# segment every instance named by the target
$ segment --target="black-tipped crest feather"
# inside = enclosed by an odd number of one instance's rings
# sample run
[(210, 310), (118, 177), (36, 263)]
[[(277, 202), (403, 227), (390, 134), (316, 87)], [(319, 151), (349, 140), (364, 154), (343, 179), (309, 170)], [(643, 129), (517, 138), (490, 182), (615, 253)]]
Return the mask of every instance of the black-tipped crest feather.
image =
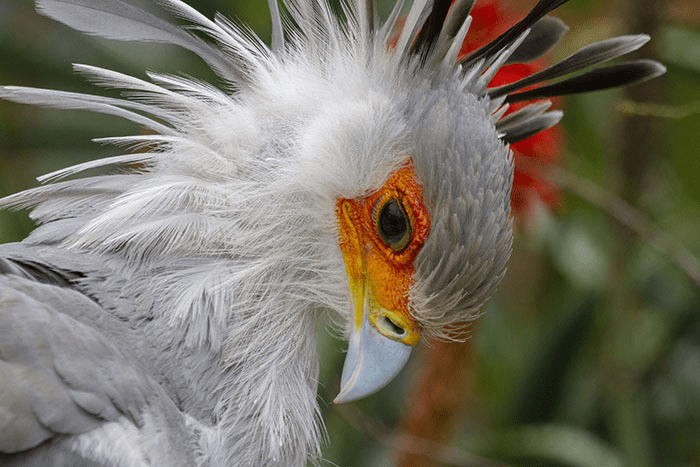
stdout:
[(512, 144), (530, 137), (555, 125), (560, 121), (563, 116), (563, 112), (559, 111), (553, 111), (534, 116), (523, 121), (519, 124), (511, 126), (506, 133), (501, 139), (504, 143)]
[(528, 14), (528, 15), (506, 31), (497, 38), (463, 59), (461, 63), (465, 65), (473, 64), (477, 60), (483, 57), (489, 57), (506, 47), (513, 41), (517, 39), (520, 35), (546, 15), (555, 9), (567, 2), (569, 0), (540, 0)]
[(513, 83), (489, 90), (488, 94), (492, 97), (502, 96), (535, 84), (560, 77), (613, 59), (633, 51), (645, 44), (650, 38), (646, 35), (635, 35), (633, 36), (622, 36), (605, 40), (586, 46), (558, 63)]
[(582, 74), (553, 84), (514, 94), (507, 95), (506, 103), (511, 103), (555, 96), (587, 92), (623, 86), (651, 79), (665, 73), (666, 69), (657, 62), (650, 60), (640, 60), (636, 61), (620, 63), (598, 68)]
[(464, 22), (469, 15), (476, 1), (477, 0), (455, 0), (452, 5), (448, 14), (442, 31), (449, 37), (455, 37)]
[(451, 7), (452, 0), (434, 0), (432, 10), (422, 27), (412, 47), (412, 52), (420, 54), (424, 60), (436, 42), (442, 30), (446, 18)]
[(545, 17), (534, 24), (531, 28), (525, 40), (515, 51), (506, 62), (506, 64), (519, 63), (527, 63), (535, 60), (546, 54), (559, 43), (569, 28), (562, 20), (554, 17)]

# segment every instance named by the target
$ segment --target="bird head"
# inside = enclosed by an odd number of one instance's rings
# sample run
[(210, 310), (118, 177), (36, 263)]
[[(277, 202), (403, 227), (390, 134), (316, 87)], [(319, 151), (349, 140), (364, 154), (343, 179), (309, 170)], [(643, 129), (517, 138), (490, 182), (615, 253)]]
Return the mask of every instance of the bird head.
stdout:
[[(332, 163), (320, 184), (343, 180), (327, 193), (336, 193), (334, 210), (338, 244), (346, 271), (350, 308), (346, 315), (349, 344), (336, 403), (348, 402), (370, 394), (387, 384), (402, 368), (421, 338), (459, 338), (466, 324), (477, 317), (505, 274), (512, 243), (510, 196), (513, 179), (513, 164), (509, 145), (556, 125), (563, 113), (549, 110), (549, 101), (533, 103), (504, 117), (509, 103), (623, 85), (657, 76), (665, 70), (657, 62), (639, 61), (589, 68), (638, 48), (648, 40), (648, 36), (625, 36), (590, 45), (546, 70), (507, 85), (491, 88), (487, 86), (502, 65), (535, 60), (551, 49), (568, 29), (560, 20), (545, 16), (564, 1), (540, 0), (530, 14), (492, 42), (459, 60), (458, 54), (469, 27), (472, 1), (414, 2), (401, 27), (396, 27), (394, 12), (382, 29), (373, 25), (374, 12), (359, 1), (351, 16), (360, 47), (352, 52), (352, 66), (344, 69), (334, 88), (345, 91), (347, 99), (335, 99), (321, 118), (313, 141), (334, 141), (332, 147), (313, 146), (315, 168)], [(382, 35), (382, 31), (395, 31), (395, 35)], [(362, 78), (352, 81), (359, 69)], [(304, 29), (304, 17), (296, 18)]]
[(493, 110), (489, 101), (467, 94), (453, 81), (438, 82), (427, 77), (419, 84), (386, 91), (394, 97), (394, 105), (384, 107), (382, 119), (401, 131), (381, 131), (382, 123), (368, 129), (363, 141), (381, 141), (382, 148), (365, 143), (365, 150), (353, 151), (353, 158), (378, 158), (382, 163), (366, 165), (367, 172), (354, 192), (342, 193), (336, 198), (335, 213), (339, 246), (346, 270), (351, 308), (348, 318), (349, 344), (337, 402), (344, 402), (365, 396), (383, 386), (398, 373), (421, 338), (452, 337), (451, 332), (460, 332), (457, 325), (472, 321), (503, 277), (511, 249), (510, 195), (513, 173), (512, 159), (508, 147), (500, 140), (493, 121), (488, 117)]
[[(546, 16), (567, 0), (539, 0), (528, 15), (494, 40), (464, 57), (459, 55), (470, 25), (473, 0), (415, 0), (404, 17), (399, 0), (387, 19), (380, 23), (373, 0), (355, 0), (345, 7), (346, 24), (339, 20), (326, 0), (286, 0), (291, 19), (285, 32), (277, 1), (271, 0), (272, 40), (269, 46), (220, 16), (211, 21), (179, 0), (160, 0), (169, 12), (192, 24), (186, 30), (121, 0), (38, 0), (38, 10), (80, 30), (114, 39), (173, 43), (199, 54), (228, 85), (225, 91), (185, 78), (151, 74), (153, 83), (94, 67), (78, 66), (99, 84), (127, 89), (124, 99), (6, 87), (0, 95), (16, 101), (91, 110), (125, 117), (159, 134), (113, 140), (156, 148), (147, 152), (84, 164), (48, 175), (47, 180), (114, 163), (147, 164), (151, 170), (128, 177), (85, 179), (79, 191), (68, 181), (6, 199), (7, 205), (41, 206), (34, 216), (48, 225), (34, 233), (34, 241), (62, 241), (128, 257), (146, 277), (156, 273), (191, 292), (173, 294), (174, 319), (198, 317), (202, 326), (182, 325), (186, 344), (212, 343), (211, 307), (218, 323), (256, 318), (250, 326), (239, 325), (228, 338), (246, 351), (251, 349), (245, 329), (271, 323), (265, 331), (274, 338), (291, 332), (273, 324), (292, 320), (279, 310), (298, 298), (298, 282), (322, 305), (340, 309), (350, 341), (337, 402), (354, 400), (378, 390), (397, 374), (420, 339), (455, 336), (462, 324), (475, 318), (504, 275), (512, 243), (510, 201), (514, 163), (508, 146), (557, 124), (563, 113), (549, 110), (548, 97), (620, 86), (654, 77), (665, 71), (659, 63), (644, 60), (601, 65), (642, 46), (649, 36), (624, 36), (591, 44), (548, 68), (510, 84), (488, 87), (502, 65), (535, 60), (550, 50), (568, 29), (561, 21)], [(172, 274), (174, 257), (184, 268), (199, 257), (216, 258), (217, 274), (210, 273), (210, 262), (196, 270), (202, 287), (188, 275)], [(345, 277), (344, 308), (325, 280), (323, 274)], [(235, 320), (210, 304), (220, 292), (237, 305)], [(336, 254), (334, 268), (327, 268), (318, 251)], [(506, 115), (510, 102), (538, 101)], [(266, 308), (260, 302), (271, 297), (279, 300)], [(290, 211), (304, 211), (289, 223)], [(332, 244), (332, 249), (317, 248), (315, 243)], [(310, 218), (323, 227), (306, 225)]]

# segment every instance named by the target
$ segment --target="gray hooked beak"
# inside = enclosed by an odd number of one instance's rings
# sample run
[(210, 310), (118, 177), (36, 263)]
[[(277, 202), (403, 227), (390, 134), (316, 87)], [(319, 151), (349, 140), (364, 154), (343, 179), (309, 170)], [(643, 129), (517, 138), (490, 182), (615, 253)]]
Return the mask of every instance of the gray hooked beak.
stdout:
[(377, 391), (386, 385), (397, 375), (407, 362), (413, 346), (397, 340), (405, 331), (395, 325), (387, 323), (384, 332), (396, 334), (393, 338), (380, 333), (370, 321), (369, 313), (365, 312), (360, 326), (355, 328), (350, 336), (348, 349), (341, 378), (341, 390), (333, 403), (344, 403), (359, 399)]

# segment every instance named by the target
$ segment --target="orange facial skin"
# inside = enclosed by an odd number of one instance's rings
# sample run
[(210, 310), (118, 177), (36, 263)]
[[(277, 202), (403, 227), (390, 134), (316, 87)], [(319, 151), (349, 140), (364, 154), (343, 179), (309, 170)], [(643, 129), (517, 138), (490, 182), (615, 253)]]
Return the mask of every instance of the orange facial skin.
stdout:
[[(410, 159), (407, 164), (395, 172), (377, 192), (355, 199), (338, 199), (336, 211), (339, 226), (339, 244), (345, 260), (352, 294), (355, 300), (368, 299), (371, 310), (383, 309), (392, 322), (406, 330), (408, 335), (401, 341), (411, 345), (416, 345), (420, 335), (420, 327), (411, 316), (409, 308), (409, 291), (414, 279), (415, 268), (414, 261), (430, 231), (430, 223), (428, 213), (423, 203), (423, 194)], [(383, 206), (392, 200), (396, 200), (403, 209), (409, 224), (409, 240), (399, 248), (390, 246), (381, 236), (378, 216)], [(360, 326), (362, 315), (356, 312), (356, 325)], [(370, 321), (374, 317), (370, 311)]]

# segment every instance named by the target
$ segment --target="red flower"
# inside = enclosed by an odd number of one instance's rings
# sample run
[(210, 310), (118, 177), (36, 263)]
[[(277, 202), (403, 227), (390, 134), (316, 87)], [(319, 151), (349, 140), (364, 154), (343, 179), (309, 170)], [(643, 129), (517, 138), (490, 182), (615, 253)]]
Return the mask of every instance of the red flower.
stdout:
[[(524, 218), (532, 211), (538, 200), (550, 207), (558, 201), (558, 190), (538, 169), (543, 165), (557, 161), (563, 137), (560, 127), (556, 126), (510, 146), (514, 153), (514, 181), (511, 197), (511, 203), (514, 213)], [(516, 16), (513, 11), (506, 9), (500, 0), (479, 0), (471, 12), (472, 23), (460, 53), (463, 56), (493, 40), (515, 23)], [(546, 59), (541, 59), (531, 63), (507, 65), (501, 68), (490, 85), (494, 87), (513, 82), (542, 69), (546, 66)], [(528, 104), (527, 102), (511, 104), (508, 114)]]

